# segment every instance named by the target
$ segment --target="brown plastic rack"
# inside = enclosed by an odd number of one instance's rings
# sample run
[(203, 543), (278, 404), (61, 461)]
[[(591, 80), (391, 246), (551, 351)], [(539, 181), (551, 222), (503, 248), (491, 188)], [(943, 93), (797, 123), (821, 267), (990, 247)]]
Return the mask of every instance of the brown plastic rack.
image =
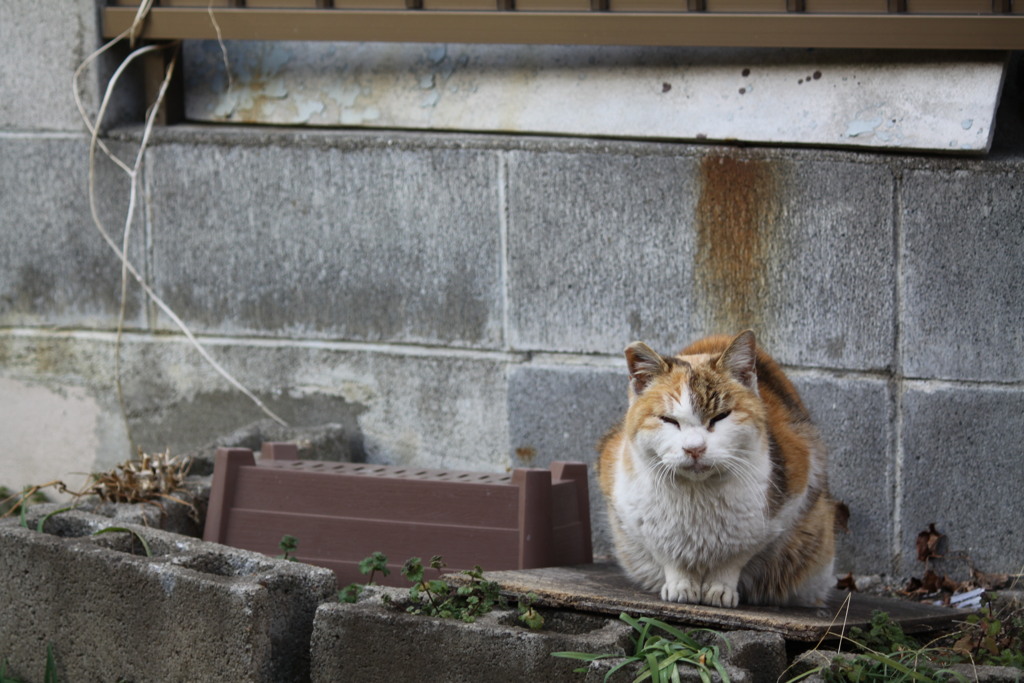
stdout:
[[(517, 469), (508, 474), (435, 470), (420, 468), (299, 460), (295, 444), (265, 443), (258, 463), (250, 449), (218, 449), (204, 539), (276, 556), (284, 534), (298, 538), (297, 560), (334, 570), (341, 584), (367, 580), (358, 572), (358, 561), (376, 551), (384, 552), (395, 567), (414, 555), (425, 560), (440, 554), (453, 571), (480, 565), (486, 570), (517, 569), (590, 563), (592, 556), (587, 470), (585, 463), (556, 462), (548, 469)], [(394, 568), (391, 577), (374, 579), (390, 585), (409, 585)]]

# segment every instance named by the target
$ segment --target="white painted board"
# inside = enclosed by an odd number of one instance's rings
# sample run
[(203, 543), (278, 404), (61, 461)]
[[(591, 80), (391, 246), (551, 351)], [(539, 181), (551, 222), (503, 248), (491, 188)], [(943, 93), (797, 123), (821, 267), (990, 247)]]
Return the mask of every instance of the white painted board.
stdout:
[(983, 153), (989, 150), (1006, 61), (1005, 53), (882, 51), (716, 49), (434, 44), (277, 42), (227, 42), (224, 52), (215, 40), (185, 43), (186, 116), (194, 121), (514, 133), (541, 133), (598, 137), (714, 141)]

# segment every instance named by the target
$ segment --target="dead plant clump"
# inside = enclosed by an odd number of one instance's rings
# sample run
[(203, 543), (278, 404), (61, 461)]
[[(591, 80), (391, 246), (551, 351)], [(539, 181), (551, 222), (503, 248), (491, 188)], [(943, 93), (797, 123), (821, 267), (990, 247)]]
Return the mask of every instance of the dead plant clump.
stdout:
[[(910, 598), (928, 601), (933, 600), (946, 605), (957, 604), (956, 596), (970, 592), (999, 590), (1009, 588), (1017, 583), (1018, 576), (1005, 573), (989, 573), (979, 570), (969, 556), (962, 552), (950, 552), (940, 553), (940, 544), (946, 538), (932, 522), (929, 527), (918, 534), (916, 541), (917, 560), (924, 564), (924, 574), (920, 578), (912, 577), (902, 592)], [(968, 579), (958, 580), (937, 572), (931, 566), (933, 561), (945, 559), (965, 562), (969, 572)]]
[(145, 453), (140, 448), (138, 458), (126, 461), (103, 473), (94, 473), (90, 475), (91, 482), (81, 491), (71, 491), (64, 482), (57, 480), (44, 484), (28, 487), (20, 493), (9, 496), (0, 502), (0, 509), (4, 509), (3, 517), (18, 513), (30, 502), (35, 502), (46, 488), (51, 488), (60, 493), (71, 495), (77, 503), (82, 498), (94, 496), (104, 503), (150, 504), (164, 511), (164, 502), (168, 501), (187, 506), (189, 517), (198, 523), (199, 511), (191, 500), (192, 495), (184, 486), (193, 459), (184, 455), (172, 456), (169, 451), (153, 454)]
[[(917, 559), (923, 566), (923, 573), (919, 576), (913, 576), (907, 581), (898, 585), (886, 582), (864, 582), (870, 585), (858, 585), (858, 578), (851, 573), (839, 579), (835, 588), (845, 591), (863, 591), (883, 596), (955, 607), (977, 607), (980, 603), (980, 595), (985, 592), (1019, 589), (1022, 574), (990, 573), (979, 570), (966, 552), (952, 551), (940, 552), (940, 544), (944, 544), (946, 537), (933, 523), (917, 535), (916, 542)], [(935, 562), (962, 563), (966, 568), (966, 574), (961, 570), (958, 578), (936, 571)], [(975, 599), (973, 604), (965, 604), (962, 598), (969, 596)]]

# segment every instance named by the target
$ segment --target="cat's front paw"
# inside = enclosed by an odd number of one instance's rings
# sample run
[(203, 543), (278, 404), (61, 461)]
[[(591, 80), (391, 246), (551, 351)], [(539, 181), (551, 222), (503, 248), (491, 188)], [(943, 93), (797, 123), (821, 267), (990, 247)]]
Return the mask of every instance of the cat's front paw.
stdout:
[(687, 577), (680, 576), (667, 579), (661, 590), (660, 596), (663, 601), (696, 604), (701, 603), (701, 587), (699, 583), (694, 581)]
[(736, 586), (732, 586), (722, 583), (713, 582), (705, 586), (701, 602), (706, 605), (720, 607), (737, 607), (739, 600), (739, 594)]

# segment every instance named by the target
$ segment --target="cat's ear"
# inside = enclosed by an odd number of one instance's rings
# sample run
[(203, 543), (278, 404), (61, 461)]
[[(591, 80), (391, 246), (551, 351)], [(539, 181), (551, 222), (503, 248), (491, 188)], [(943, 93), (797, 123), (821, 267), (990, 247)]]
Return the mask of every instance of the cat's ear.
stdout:
[(757, 381), (755, 366), (756, 358), (756, 342), (754, 334), (751, 330), (746, 330), (735, 337), (723, 353), (718, 362), (719, 369), (727, 372), (743, 385), (756, 391)]
[(629, 372), (632, 390), (637, 395), (641, 394), (657, 377), (669, 371), (671, 365), (664, 358), (644, 343), (639, 341), (631, 343), (625, 350), (625, 355)]

